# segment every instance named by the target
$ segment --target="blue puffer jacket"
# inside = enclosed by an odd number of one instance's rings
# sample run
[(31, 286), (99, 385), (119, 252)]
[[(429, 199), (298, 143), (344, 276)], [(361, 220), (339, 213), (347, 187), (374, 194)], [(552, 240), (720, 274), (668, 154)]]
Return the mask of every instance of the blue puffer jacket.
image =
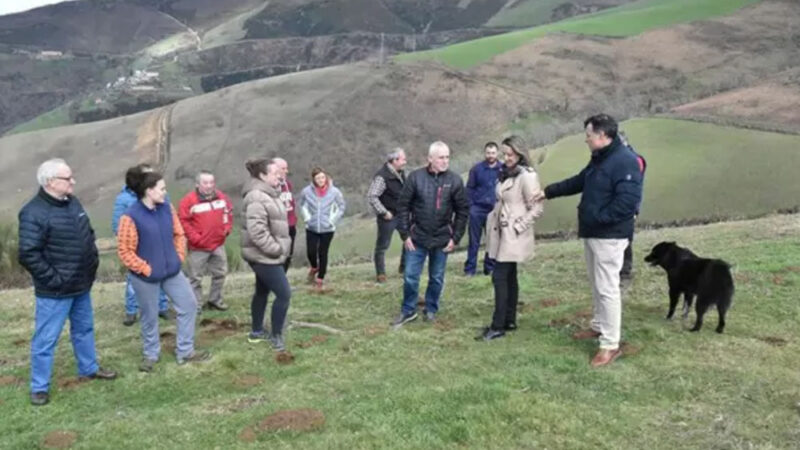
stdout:
[(339, 221), (345, 213), (346, 204), (342, 193), (330, 182), (329, 186), (324, 196), (319, 197), (313, 185), (309, 185), (303, 189), (299, 201), (300, 209), (302, 213), (306, 229), (318, 233), (323, 233), (334, 232)]
[(131, 189), (126, 186), (123, 186), (120, 192), (117, 196), (113, 207), (111, 227), (112, 227), (112, 232), (115, 236), (117, 235), (120, 218), (127, 209), (137, 202), (137, 196)]
[[(118, 230), (119, 222), (121, 217), (127, 209), (137, 202), (137, 197), (134, 191), (124, 185), (117, 196), (113, 207), (111, 227), (112, 227), (112, 232), (116, 237)], [(165, 204), (171, 204), (168, 193), (165, 199)]]
[(546, 187), (545, 192), (547, 199), (583, 193), (578, 207), (579, 238), (632, 239), (634, 228), (634, 216), (641, 201), (642, 191), (642, 176), (636, 156), (617, 137), (608, 147), (594, 152), (588, 165), (577, 175)]
[(485, 160), (473, 166), (470, 170), (466, 187), (468, 201), (471, 208), (477, 208), (486, 211), (490, 211), (493, 209), (496, 199), (495, 189), (499, 175), (503, 167), (503, 163), (497, 162), (493, 168)]
[(94, 281), (99, 261), (94, 232), (91, 226), (88, 216), (79, 201), (74, 196), (68, 196), (66, 200), (58, 200), (40, 189), (37, 195), (26, 204), (19, 213), (19, 262), (32, 275), (36, 297), (59, 298), (68, 298), (84, 294), (90, 290)]

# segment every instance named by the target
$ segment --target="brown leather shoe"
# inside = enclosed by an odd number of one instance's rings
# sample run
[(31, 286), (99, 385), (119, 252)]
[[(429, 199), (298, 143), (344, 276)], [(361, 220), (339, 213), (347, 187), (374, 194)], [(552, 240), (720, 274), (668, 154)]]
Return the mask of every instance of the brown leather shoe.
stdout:
[(590, 363), (591, 367), (596, 368), (602, 367), (610, 364), (620, 356), (622, 355), (621, 349), (616, 349), (612, 350), (606, 349), (600, 349), (594, 357)]
[(582, 330), (574, 333), (572, 337), (576, 340), (585, 340), (598, 338), (602, 334), (594, 330), (588, 329), (590, 330)]
[(376, 276), (376, 282), (381, 284), (386, 283), (387, 279), (387, 276), (384, 274), (380, 274)]

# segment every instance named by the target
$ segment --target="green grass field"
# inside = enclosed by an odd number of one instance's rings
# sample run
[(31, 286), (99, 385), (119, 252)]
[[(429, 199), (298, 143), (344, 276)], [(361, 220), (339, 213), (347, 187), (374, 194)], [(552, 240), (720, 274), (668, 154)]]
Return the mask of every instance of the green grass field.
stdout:
[[(657, 223), (718, 217), (747, 217), (771, 212), (779, 209), (800, 206), (800, 183), (796, 182), (797, 172), (796, 167), (800, 167), (800, 136), (749, 130), (703, 123), (665, 119), (638, 119), (625, 122), (621, 126), (634, 146), (649, 161), (645, 178), (644, 197), (640, 220)], [(589, 151), (583, 141), (583, 135), (577, 135), (560, 140), (547, 148), (547, 157), (539, 169), (540, 176), (544, 184), (560, 180), (577, 173), (589, 162)], [(537, 231), (549, 232), (576, 228), (576, 208), (580, 195), (547, 202), (544, 214), (537, 224)]]
[(5, 133), (5, 135), (9, 135), (34, 131), (68, 125), (72, 124), (69, 114), (69, 109), (70, 103), (66, 103), (27, 122), (20, 124)]
[[(33, 308), (31, 290), (0, 292), (0, 391), (2, 448), (37, 448), (60, 431), (62, 441), (74, 439), (73, 448), (483, 448), (621, 449), (730, 448), (789, 449), (800, 443), (800, 306), (795, 295), (800, 282), (798, 214), (699, 227), (642, 232), (636, 243), (637, 261), (657, 240), (676, 240), (702, 254), (724, 258), (734, 264), (738, 290), (724, 336), (712, 332), (717, 317), (713, 311), (701, 333), (686, 332), (687, 323), (665, 321), (667, 294), (663, 271), (636, 263), (637, 277), (624, 299), (623, 339), (628, 353), (611, 367), (594, 371), (587, 366), (596, 344), (571, 340), (570, 333), (586, 323), (590, 300), (579, 241), (539, 243), (536, 259), (522, 267), (520, 330), (491, 344), (472, 340), (479, 327), (486, 324), (492, 309), (492, 290), (488, 277), (466, 278), (459, 276), (463, 253), (451, 257), (439, 321), (433, 326), (418, 321), (397, 332), (388, 331), (388, 321), (398, 311), (401, 282), (395, 275), (386, 286), (374, 286), (368, 264), (333, 269), (329, 277), (335, 290), (326, 296), (312, 295), (300, 282), (302, 272), (290, 272), (295, 287), (289, 319), (322, 323), (345, 331), (340, 336), (309, 328), (290, 328), (286, 337), (295, 362), (280, 366), (269, 348), (246, 343), (252, 280), (243, 274), (228, 281), (224, 295), (233, 308), (226, 313), (206, 313), (203, 317), (217, 322), (198, 326), (197, 341), (215, 354), (211, 362), (179, 368), (167, 349), (175, 338), (165, 337), (163, 357), (152, 375), (137, 373), (140, 350), (139, 329), (122, 327), (122, 284), (97, 285), (94, 290), (97, 345), (102, 364), (122, 372), (115, 382), (76, 383), (74, 362), (65, 329), (57, 353), (50, 404), (36, 409), (29, 405), (27, 380)], [(278, 412), (310, 408), (324, 415), (324, 423), (297, 412), (289, 423), (266, 417)], [(277, 423), (314, 426), (311, 432), (269, 429)], [(174, 325), (163, 322), (162, 333), (175, 333)]]
[(524, 30), (478, 39), (433, 50), (404, 54), (395, 57), (400, 61), (436, 60), (457, 68), (466, 69), (487, 61), (493, 57), (530, 42), (549, 33), (560, 32), (620, 37), (631, 36), (657, 28), (730, 14), (745, 6), (755, 3), (760, 0), (642, 0), (636, 2), (604, 10), (594, 14), (581, 16)]

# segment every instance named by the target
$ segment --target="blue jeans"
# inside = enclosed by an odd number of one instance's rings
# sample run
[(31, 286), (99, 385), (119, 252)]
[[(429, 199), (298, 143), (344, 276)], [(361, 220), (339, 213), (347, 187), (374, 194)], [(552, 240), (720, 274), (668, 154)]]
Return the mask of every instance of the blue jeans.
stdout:
[[(126, 314), (135, 315), (138, 309), (138, 304), (135, 293), (130, 281), (132, 276), (129, 272), (126, 278), (125, 305), (125, 310)], [(168, 310), (168, 302), (166, 294), (162, 289), (159, 296), (159, 311), (163, 312)]]
[(70, 337), (77, 362), (78, 376), (87, 376), (96, 373), (98, 369), (93, 328), (93, 314), (90, 293), (86, 293), (73, 297), (56, 299), (52, 298), (36, 297), (35, 318), (35, 329), (31, 344), (31, 392), (48, 392), (50, 384), (55, 349), (66, 319), (70, 319)]
[(436, 313), (439, 308), (439, 301), (444, 285), (444, 279), (447, 255), (442, 248), (427, 249), (415, 243), (416, 249), (412, 251), (406, 251), (404, 274), (404, 295), (402, 309), (402, 314), (409, 314), (415, 311), (417, 307), (420, 278), (424, 265), (426, 256), (429, 260), (428, 272), (429, 280), (425, 295), (425, 311)]
[[(469, 239), (467, 257), (464, 268), (466, 274), (474, 275), (477, 270), (478, 253), (480, 245), (482, 233), (486, 225), (487, 218), (491, 210), (485, 210), (478, 208), (470, 208), (468, 227)], [(489, 273), (493, 270), (495, 261), (488, 257), (488, 254), (485, 254), (483, 267), (485, 272)]]

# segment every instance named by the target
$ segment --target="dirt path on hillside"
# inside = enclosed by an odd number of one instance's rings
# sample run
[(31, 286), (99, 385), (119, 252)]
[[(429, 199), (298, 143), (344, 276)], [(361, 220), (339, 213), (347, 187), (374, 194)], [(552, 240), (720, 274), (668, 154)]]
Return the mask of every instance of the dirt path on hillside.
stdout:
[(173, 104), (157, 109), (150, 113), (145, 121), (137, 130), (137, 138), (135, 146), (135, 151), (139, 156), (139, 162), (152, 164), (158, 170), (162, 172), (165, 170), (170, 158), (170, 145), (171, 123), (172, 112), (175, 105)]

